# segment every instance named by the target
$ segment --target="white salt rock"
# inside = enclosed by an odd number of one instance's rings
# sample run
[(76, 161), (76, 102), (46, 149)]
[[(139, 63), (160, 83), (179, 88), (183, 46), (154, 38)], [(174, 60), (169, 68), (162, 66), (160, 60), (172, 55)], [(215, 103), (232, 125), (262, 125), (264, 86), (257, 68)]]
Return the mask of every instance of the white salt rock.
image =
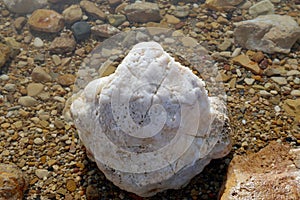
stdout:
[(72, 103), (71, 112), (80, 137), (92, 159), (96, 162), (99, 168), (107, 178), (120, 188), (144, 197), (150, 196), (167, 189), (177, 189), (188, 183), (194, 176), (201, 172), (211, 159), (219, 158), (225, 156), (231, 150), (231, 142), (229, 138), (230, 130), (226, 113), (226, 108), (222, 101), (215, 97), (208, 97), (204, 82), (193, 74), (191, 70), (176, 62), (157, 42), (143, 42), (134, 46), (113, 74), (90, 82)]

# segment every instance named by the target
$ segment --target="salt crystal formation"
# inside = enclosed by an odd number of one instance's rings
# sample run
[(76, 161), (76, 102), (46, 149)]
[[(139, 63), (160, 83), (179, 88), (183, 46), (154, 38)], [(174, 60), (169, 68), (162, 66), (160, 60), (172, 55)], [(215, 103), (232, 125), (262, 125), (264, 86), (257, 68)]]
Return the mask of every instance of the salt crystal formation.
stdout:
[(80, 137), (90, 155), (107, 178), (122, 189), (146, 197), (167, 189), (178, 189), (185, 185), (207, 165), (211, 160), (225, 156), (230, 151), (231, 143), (229, 137), (230, 129), (224, 103), (216, 97), (208, 97), (204, 82), (193, 74), (191, 70), (177, 62), (156, 42), (142, 42), (134, 46), (118, 67), (114, 74), (91, 81), (72, 103), (71, 112)]

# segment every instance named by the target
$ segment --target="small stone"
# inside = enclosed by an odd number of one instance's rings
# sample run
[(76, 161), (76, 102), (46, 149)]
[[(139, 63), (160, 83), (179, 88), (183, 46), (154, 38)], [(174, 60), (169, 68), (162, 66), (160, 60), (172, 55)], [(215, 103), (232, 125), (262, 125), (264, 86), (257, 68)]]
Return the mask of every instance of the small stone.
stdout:
[(74, 39), (70, 37), (66, 36), (59, 36), (61, 37), (56, 37), (52, 42), (49, 48), (49, 51), (52, 53), (59, 54), (63, 54), (74, 51), (76, 47), (76, 43)]
[(300, 97), (300, 90), (292, 90), (290, 94), (293, 96), (298, 97)]
[(44, 45), (44, 43), (41, 38), (37, 37), (34, 39), (33, 45), (38, 48), (45, 46)]
[(65, 74), (60, 76), (59, 76), (57, 81), (58, 81), (59, 84), (63, 86), (69, 86), (73, 84), (74, 84), (75, 80), (76, 77), (74, 75), (70, 74)]
[(12, 51), (10, 47), (7, 45), (0, 43), (0, 68), (7, 62), (9, 58)]
[(179, 20), (181, 19), (179, 19), (176, 17), (172, 15), (166, 14), (165, 17), (167, 23), (172, 24), (177, 24), (182, 21)]
[(52, 55), (52, 59), (53, 63), (57, 66), (61, 64), (62, 62), (59, 56), (57, 55)]
[(63, 16), (56, 12), (52, 10), (42, 9), (37, 9), (39, 10), (35, 10), (28, 20), (28, 23), (29, 25), (32, 30), (37, 31), (49, 33), (56, 33), (63, 29), (64, 25), (64, 20)]
[(251, 61), (249, 57), (243, 54), (233, 58), (232, 61), (235, 63), (239, 64), (244, 67), (248, 70), (249, 70), (255, 74), (259, 74), (261, 73), (261, 69), (259, 68), (258, 64), (252, 61)]
[(245, 78), (244, 81), (247, 85), (252, 85), (254, 83), (255, 79), (251, 78)]
[(49, 171), (44, 169), (37, 169), (35, 172), (36, 176), (41, 179), (47, 178), (49, 175)]
[(17, 31), (19, 31), (23, 28), (27, 21), (25, 17), (19, 17), (15, 19), (14, 24), (15, 27)]
[(4, 85), (3, 89), (9, 92), (13, 92), (16, 91), (16, 85), (14, 84), (8, 83)]
[(40, 138), (35, 138), (33, 142), (35, 143), (33, 144), (40, 145), (44, 143), (44, 141)]
[(268, 0), (263, 0), (255, 4), (249, 8), (249, 14), (255, 17), (259, 15), (266, 15), (273, 14), (274, 12), (274, 5)]
[(227, 38), (225, 38), (225, 40), (219, 45), (218, 46), (219, 50), (224, 51), (226, 51), (230, 46), (231, 48), (232, 42), (233, 41)]
[(3, 40), (5, 40), (5, 44), (10, 47), (11, 51), (10, 53), (10, 57), (13, 58), (19, 54), (20, 53), (21, 45), (20, 43), (15, 40), (15, 38), (11, 37), (7, 37)]
[(176, 6), (176, 7), (173, 13), (174, 15), (175, 16), (180, 18), (184, 18), (188, 16), (189, 14), (190, 8), (187, 6)]
[(264, 54), (260, 51), (256, 53), (251, 57), (251, 61), (252, 60), (258, 63), (261, 62), (264, 58)]
[(77, 188), (76, 183), (73, 179), (69, 179), (68, 181), (67, 179), (66, 185), (66, 189), (71, 192), (74, 192), (76, 189)]
[(108, 2), (110, 6), (110, 7), (114, 8), (121, 4), (122, 2), (122, 0), (108, 0)]
[(265, 90), (260, 90), (259, 92), (260, 96), (265, 97), (270, 97), (273, 95)]
[(97, 188), (91, 185), (88, 185), (86, 189), (86, 194), (87, 200), (95, 200), (101, 198), (101, 196)]
[(285, 77), (271, 77), (271, 81), (272, 80), (278, 84), (281, 85), (286, 85), (287, 83), (287, 81)]
[(73, 24), (71, 28), (72, 31), (76, 40), (77, 41), (81, 41), (85, 40), (89, 38), (91, 33), (91, 29), (90, 25), (86, 22), (77, 22)]
[(294, 100), (290, 99), (285, 100), (283, 104), (283, 108), (288, 115), (298, 117), (299, 119), (300, 113), (300, 98), (298, 98)]
[(36, 106), (38, 103), (38, 101), (32, 97), (28, 96), (22, 96), (24, 97), (20, 97), (18, 101), (19, 104), (23, 106), (28, 107)]
[(91, 28), (91, 31), (94, 36), (99, 37), (107, 38), (119, 33), (120, 31), (120, 30), (113, 26), (109, 24), (105, 24), (101, 25), (96, 25)]
[(82, 11), (79, 5), (71, 5), (71, 6), (65, 9), (62, 14), (63, 14), (64, 20), (65, 18), (66, 23), (71, 24), (72, 24), (77, 21), (80, 21), (82, 19), (82, 15), (83, 15)]
[(241, 0), (206, 0), (205, 4), (208, 8), (221, 11), (231, 10), (235, 8), (237, 6), (243, 2), (245, 1)]
[(148, 22), (156, 22), (161, 20), (161, 17), (159, 8), (157, 3), (143, 2), (138, 1), (133, 4), (127, 5), (124, 9), (126, 15), (128, 20), (131, 22), (145, 23)]
[(33, 81), (38, 82), (49, 82), (53, 79), (52, 78), (43, 68), (38, 66), (39, 67), (35, 67), (32, 72), (31, 77)]
[(81, 6), (83, 10), (92, 16), (96, 18), (101, 20), (105, 20), (106, 18), (106, 14), (101, 10), (97, 7), (97, 5), (90, 1), (86, 1), (84, 0), (80, 2), (80, 6)]
[(117, 27), (122, 24), (126, 21), (126, 16), (121, 14), (117, 14), (115, 15), (111, 15), (107, 16), (107, 19), (109, 23), (113, 26)]
[(27, 92), (28, 96), (33, 96), (31, 97), (35, 96), (39, 94), (43, 91), (44, 87), (44, 85), (40, 83), (30, 83), (27, 87)]

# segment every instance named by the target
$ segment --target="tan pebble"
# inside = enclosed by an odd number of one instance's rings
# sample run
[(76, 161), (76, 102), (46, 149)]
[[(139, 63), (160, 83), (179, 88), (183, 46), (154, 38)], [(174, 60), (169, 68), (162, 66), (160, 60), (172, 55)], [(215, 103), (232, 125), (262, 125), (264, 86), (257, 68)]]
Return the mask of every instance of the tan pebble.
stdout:
[(63, 86), (69, 86), (73, 84), (74, 84), (75, 80), (75, 76), (71, 74), (66, 74), (59, 76), (57, 81), (58, 81), (59, 84)]
[(73, 192), (75, 191), (77, 187), (76, 188), (76, 183), (73, 179), (69, 179), (68, 181), (67, 179), (66, 187), (68, 191)]

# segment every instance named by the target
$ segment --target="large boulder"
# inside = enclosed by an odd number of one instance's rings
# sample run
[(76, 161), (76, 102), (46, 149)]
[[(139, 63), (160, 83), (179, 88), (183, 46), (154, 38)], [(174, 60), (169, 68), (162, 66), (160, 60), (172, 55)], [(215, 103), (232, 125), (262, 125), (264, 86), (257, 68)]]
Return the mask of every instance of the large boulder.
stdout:
[(9, 10), (12, 12), (20, 14), (25, 14), (30, 13), (37, 9), (41, 8), (47, 5), (47, 0), (3, 0), (4, 3), (8, 9)]
[(290, 49), (293, 45), (300, 37), (300, 28), (298, 24), (292, 17), (288, 16), (277, 15), (263, 15), (251, 20), (244, 21), (235, 23), (234, 38), (236, 43), (245, 48), (253, 50), (263, 51), (267, 53), (273, 53), (277, 52), (282, 53), (289, 53)]
[(218, 97), (208, 97), (204, 82), (192, 73), (190, 69), (177, 62), (156, 42), (143, 42), (135, 45), (117, 68), (114, 74), (91, 81), (72, 103), (71, 112), (80, 137), (89, 154), (96, 162), (99, 168), (109, 180), (122, 189), (135, 193), (141, 196), (150, 196), (167, 189), (177, 189), (186, 184), (206, 166), (211, 160), (225, 156), (231, 150), (231, 143), (229, 136), (231, 130), (229, 126), (224, 103)]
[(271, 142), (269, 145), (257, 153), (253, 153), (245, 156), (235, 156), (231, 162), (227, 174), (227, 179), (224, 192), (221, 196), (220, 200), (236, 200), (257, 199), (300, 199), (300, 149), (289, 149), (291, 148), (275, 142)]

